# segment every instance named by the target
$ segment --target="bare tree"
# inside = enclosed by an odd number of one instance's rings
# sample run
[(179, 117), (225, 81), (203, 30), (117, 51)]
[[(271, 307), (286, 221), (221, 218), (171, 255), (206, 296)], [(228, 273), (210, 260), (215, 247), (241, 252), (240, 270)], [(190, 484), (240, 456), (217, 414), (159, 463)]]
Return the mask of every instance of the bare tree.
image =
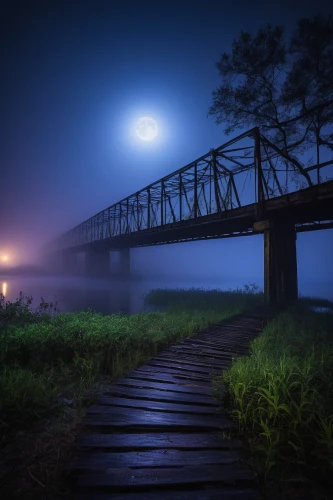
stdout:
[(332, 18), (325, 18), (316, 17), (310, 20), (302, 18), (290, 42), (289, 51), (293, 58), (293, 62), (284, 84), (283, 93), (283, 103), (292, 109), (300, 103), (303, 116), (300, 121), (304, 128), (309, 131), (306, 140), (316, 144), (317, 179), (320, 183), (319, 171), (320, 157), (320, 144), (333, 150), (333, 133), (328, 130), (333, 121), (333, 25)]
[[(287, 168), (291, 167), (301, 173), (311, 186), (311, 179), (297, 158), (297, 153), (304, 151), (312, 144), (314, 135), (318, 145), (324, 144), (331, 148), (332, 135), (323, 134), (325, 127), (333, 122), (332, 72), (333, 68), (333, 31), (331, 21), (318, 18), (312, 20), (301, 20), (288, 46), (285, 41), (283, 27), (269, 25), (260, 29), (256, 35), (243, 32), (233, 43), (231, 53), (223, 53), (217, 65), (223, 83), (213, 92), (213, 101), (208, 113), (214, 116), (216, 123), (225, 125), (224, 132), (228, 134), (238, 128), (258, 126), (273, 143), (281, 149)], [(308, 51), (311, 47), (310, 62), (308, 58)], [(322, 40), (323, 29), (325, 34)]]

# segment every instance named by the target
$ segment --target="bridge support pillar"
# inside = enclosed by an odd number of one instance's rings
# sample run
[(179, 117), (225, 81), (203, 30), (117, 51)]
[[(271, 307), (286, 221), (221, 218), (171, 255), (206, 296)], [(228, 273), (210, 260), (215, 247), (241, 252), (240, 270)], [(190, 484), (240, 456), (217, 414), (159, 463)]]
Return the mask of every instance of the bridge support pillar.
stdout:
[(270, 220), (268, 221), (264, 230), (264, 291), (266, 303), (273, 305), (285, 305), (297, 300), (298, 296), (297, 269), (296, 241), (296, 232), (294, 222)]
[(87, 276), (92, 278), (96, 277), (97, 278), (110, 278), (110, 255), (108, 250), (92, 250), (86, 253), (86, 259), (85, 263), (86, 273)]

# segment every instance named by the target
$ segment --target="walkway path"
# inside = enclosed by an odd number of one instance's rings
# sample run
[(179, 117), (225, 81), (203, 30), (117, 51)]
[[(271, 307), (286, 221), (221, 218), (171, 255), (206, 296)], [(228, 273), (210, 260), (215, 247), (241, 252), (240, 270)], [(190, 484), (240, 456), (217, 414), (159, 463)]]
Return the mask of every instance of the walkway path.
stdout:
[(235, 424), (223, 416), (218, 401), (211, 396), (211, 375), (218, 374), (230, 364), (233, 356), (247, 354), (250, 340), (256, 337), (262, 329), (262, 319), (260, 315), (243, 315), (225, 321), (165, 350), (144, 365), (129, 373), (127, 377), (119, 379), (104, 392), (99, 394), (97, 404), (89, 408), (82, 423), (87, 429), (87, 433), (77, 437), (76, 444), (79, 453), (70, 466), (76, 485), (74, 493), (74, 499), (115, 500), (254, 500), (260, 498), (251, 469), (242, 461), (243, 443), (226, 437), (231, 432), (237, 430)]

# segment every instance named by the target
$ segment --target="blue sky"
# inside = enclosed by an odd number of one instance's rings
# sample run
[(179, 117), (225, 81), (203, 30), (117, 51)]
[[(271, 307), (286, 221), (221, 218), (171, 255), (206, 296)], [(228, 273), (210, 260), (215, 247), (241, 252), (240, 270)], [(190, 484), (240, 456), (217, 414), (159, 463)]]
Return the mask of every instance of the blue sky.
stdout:
[[(23, 6), (6, 2), (1, 30), (5, 75), (2, 93), (1, 156), (1, 211), (0, 215), (1, 247), (15, 249), (21, 261), (32, 259), (39, 244), (69, 228), (124, 197), (193, 160), (226, 140), (222, 129), (206, 116), (211, 100), (211, 93), (220, 82), (215, 64), (222, 52), (230, 50), (232, 41), (242, 30), (253, 31), (270, 22), (284, 24), (289, 31), (299, 18), (328, 13), (333, 10), (329, 2), (320, 0), (299, 2), (240, 2), (204, 1), (134, 2), (84, 1), (30, 2)], [(237, 264), (237, 272), (245, 275), (250, 266), (255, 276), (262, 268), (262, 242), (260, 237), (142, 249), (135, 252), (138, 265), (145, 266), (153, 256), (157, 267), (166, 262), (172, 267), (177, 259), (190, 269), (196, 269), (199, 257), (216, 263), (204, 272), (215, 272), (221, 257)], [(333, 240), (332, 231), (299, 236), (300, 265), (309, 273), (333, 281), (333, 276), (327, 273)], [(130, 131), (137, 119), (146, 115), (155, 117), (161, 133), (156, 142), (147, 144), (133, 138)], [(309, 270), (310, 255), (320, 246), (322, 254), (321, 262)]]

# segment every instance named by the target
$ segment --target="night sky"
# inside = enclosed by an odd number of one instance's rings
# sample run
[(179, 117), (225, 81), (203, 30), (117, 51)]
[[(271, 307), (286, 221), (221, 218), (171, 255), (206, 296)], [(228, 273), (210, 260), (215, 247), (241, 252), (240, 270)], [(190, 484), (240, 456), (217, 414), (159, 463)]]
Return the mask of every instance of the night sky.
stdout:
[[(215, 125), (213, 117), (207, 117), (212, 92), (220, 82), (215, 64), (222, 52), (230, 50), (232, 41), (242, 30), (254, 32), (268, 23), (285, 25), (288, 30), (292, 29), (299, 18), (332, 12), (331, 2), (320, 0), (265, 2), (180, 1), (83, 1), (6, 2), (1, 11), (1, 48), (2, 52), (1, 103), (0, 250), (16, 252), (19, 263), (33, 260), (40, 245), (122, 198), (190, 162), (226, 141), (222, 126)], [(262, 275), (262, 236), (193, 243), (135, 250), (138, 264), (158, 270), (160, 265), (206, 274), (233, 275), (233, 269), (245, 279)], [(299, 271), (309, 280), (319, 279), (333, 283), (332, 249), (333, 230), (298, 235)], [(141, 142), (133, 133), (133, 126), (140, 117), (149, 115), (156, 120), (160, 128), (159, 138), (151, 143)]]

